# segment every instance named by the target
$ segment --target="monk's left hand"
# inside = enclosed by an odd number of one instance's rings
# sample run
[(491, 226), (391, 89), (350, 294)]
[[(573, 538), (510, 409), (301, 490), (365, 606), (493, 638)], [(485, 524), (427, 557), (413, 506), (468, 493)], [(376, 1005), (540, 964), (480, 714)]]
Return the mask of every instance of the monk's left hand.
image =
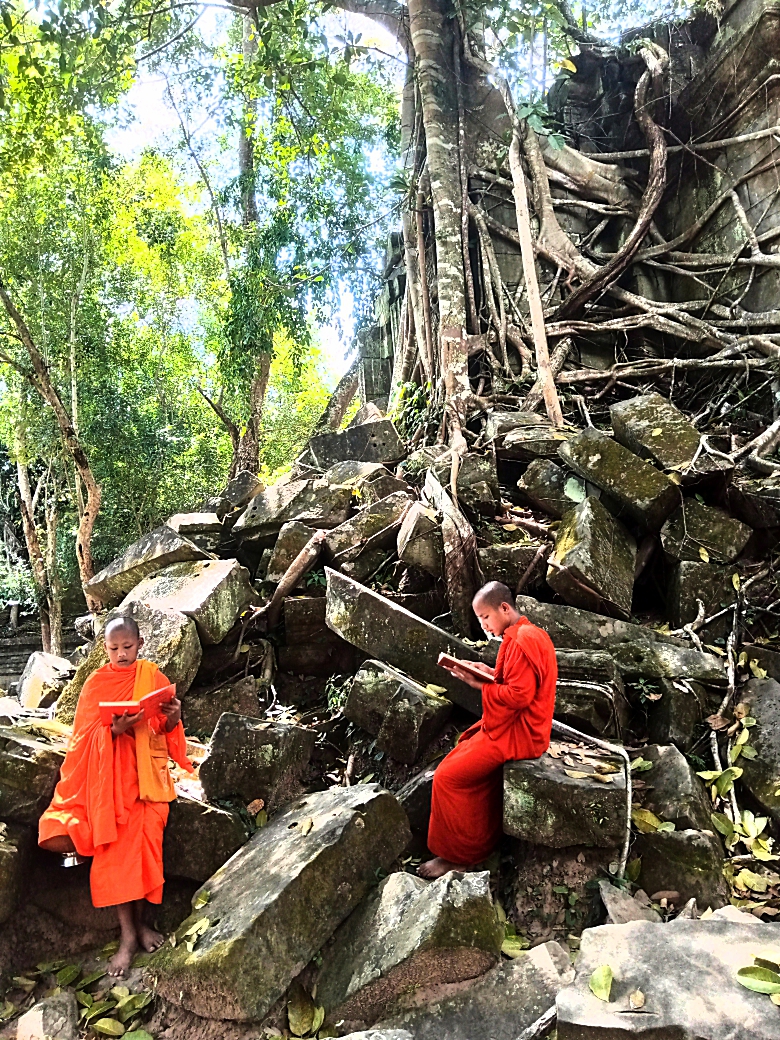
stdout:
[(173, 698), (172, 700), (160, 706), (160, 710), (166, 718), (166, 731), (171, 732), (181, 720), (181, 701), (177, 698)]
[(455, 666), (449, 669), (452, 675), (472, 688), (481, 691), (482, 687), (485, 682), (489, 682), (492, 680), (487, 674), (483, 680), (476, 679), (473, 674), (461, 668)]

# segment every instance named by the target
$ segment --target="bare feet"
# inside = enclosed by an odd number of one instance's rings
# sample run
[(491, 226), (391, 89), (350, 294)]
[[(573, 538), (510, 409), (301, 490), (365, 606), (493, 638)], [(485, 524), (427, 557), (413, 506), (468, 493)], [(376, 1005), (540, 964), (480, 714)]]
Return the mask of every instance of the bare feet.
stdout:
[(129, 970), (134, 957), (138, 949), (138, 943), (135, 934), (129, 935), (123, 934), (120, 941), (120, 945), (117, 952), (110, 960), (108, 966), (108, 975), (117, 978), (124, 976)]
[(160, 948), (164, 941), (163, 935), (147, 925), (142, 924), (138, 926), (138, 939), (143, 950), (149, 953), (153, 952)]
[(439, 857), (436, 857), (423, 863), (418, 867), (417, 872), (419, 876), (431, 880), (439, 878), (451, 871), (468, 871), (470, 868), (461, 864), (452, 863)]

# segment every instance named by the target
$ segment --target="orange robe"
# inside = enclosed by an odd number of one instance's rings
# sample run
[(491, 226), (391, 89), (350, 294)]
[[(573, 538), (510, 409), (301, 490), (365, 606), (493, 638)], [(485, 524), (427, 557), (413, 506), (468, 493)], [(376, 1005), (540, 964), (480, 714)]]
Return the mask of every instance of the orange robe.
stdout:
[(457, 745), (442, 761), (434, 774), (428, 847), (434, 855), (460, 865), (474, 865), (485, 860), (498, 845), (502, 832), (502, 766), (506, 761), (540, 757), (549, 746), (557, 678), (557, 665), (554, 646), (548, 634), (523, 617), (505, 631), (496, 664), (494, 681), (482, 685), (483, 718), (462, 734)]
[(193, 769), (186, 755), (186, 742), (181, 722), (170, 732), (166, 732), (164, 716), (140, 724), (116, 738), (100, 720), (98, 704), (102, 701), (136, 701), (146, 694), (169, 684), (167, 679), (152, 662), (141, 660), (126, 668), (106, 664), (86, 680), (77, 705), (72, 735), (52, 802), (39, 821), (39, 843), (67, 834), (80, 855), (93, 857), (90, 879), (93, 904), (98, 908), (144, 899), (154, 903), (161, 903), (164, 880), (162, 866), (162, 839), (168, 816), (168, 803), (176, 797), (168, 765), (169, 756), (184, 768)]

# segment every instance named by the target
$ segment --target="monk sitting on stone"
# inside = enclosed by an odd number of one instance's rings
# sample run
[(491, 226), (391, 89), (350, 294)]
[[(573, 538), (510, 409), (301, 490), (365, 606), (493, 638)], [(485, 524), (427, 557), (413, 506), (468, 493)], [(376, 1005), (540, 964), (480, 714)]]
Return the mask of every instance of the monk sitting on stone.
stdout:
[(483, 718), (463, 733), (454, 749), (444, 759), (434, 773), (428, 847), (436, 857), (420, 865), (418, 873), (425, 878), (437, 878), (451, 870), (468, 870), (485, 861), (498, 846), (502, 832), (502, 766), (507, 760), (539, 758), (549, 746), (557, 678), (557, 664), (554, 646), (547, 632), (533, 625), (517, 611), (509, 588), (499, 582), (490, 582), (475, 595), (472, 606), (485, 633), (503, 638), (494, 670), (486, 667), (488, 681), (482, 681), (457, 665), (449, 669), (455, 677), (482, 693)]
[[(186, 743), (181, 720), (181, 702), (176, 698), (160, 706), (160, 714), (144, 722), (144, 711), (133, 711), (133, 702), (170, 684), (154, 663), (137, 658), (144, 641), (134, 619), (118, 618), (107, 624), (104, 639), (109, 662), (85, 681), (77, 706), (72, 736), (52, 802), (39, 823), (39, 845), (50, 851), (93, 857), (90, 878), (92, 900), (95, 907), (116, 906), (121, 930), (120, 946), (109, 965), (109, 975), (120, 976), (127, 971), (138, 948), (151, 952), (162, 944), (162, 936), (144, 923), (145, 902), (160, 904), (163, 888), (162, 841), (171, 802), (176, 796), (168, 764), (169, 757), (188, 770), (193, 769), (186, 755)], [(101, 722), (99, 702), (128, 701), (128, 711), (114, 716), (110, 726)]]

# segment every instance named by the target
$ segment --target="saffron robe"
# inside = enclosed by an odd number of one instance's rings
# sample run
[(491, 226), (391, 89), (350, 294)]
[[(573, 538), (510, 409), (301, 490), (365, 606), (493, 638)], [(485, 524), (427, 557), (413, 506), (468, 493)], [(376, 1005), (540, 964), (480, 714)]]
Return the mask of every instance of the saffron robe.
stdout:
[(141, 660), (127, 668), (107, 664), (91, 675), (84, 684), (76, 709), (73, 732), (52, 801), (39, 823), (39, 843), (68, 836), (79, 855), (93, 857), (90, 879), (93, 904), (98, 908), (144, 899), (154, 903), (161, 903), (163, 883), (162, 854), (163, 831), (168, 817), (168, 805), (176, 796), (168, 765), (169, 757), (188, 770), (193, 769), (186, 755), (186, 742), (181, 722), (168, 733), (164, 716), (139, 724), (116, 738), (100, 720), (99, 701), (136, 701), (146, 694), (169, 684), (167, 679), (152, 662)]
[(496, 663), (494, 681), (482, 685), (483, 718), (462, 734), (457, 745), (442, 761), (434, 773), (428, 847), (434, 855), (459, 865), (474, 865), (484, 861), (498, 845), (502, 834), (503, 792), (502, 767), (507, 760), (539, 758), (549, 746), (557, 678), (557, 665), (554, 646), (548, 634), (522, 617), (505, 631)]

